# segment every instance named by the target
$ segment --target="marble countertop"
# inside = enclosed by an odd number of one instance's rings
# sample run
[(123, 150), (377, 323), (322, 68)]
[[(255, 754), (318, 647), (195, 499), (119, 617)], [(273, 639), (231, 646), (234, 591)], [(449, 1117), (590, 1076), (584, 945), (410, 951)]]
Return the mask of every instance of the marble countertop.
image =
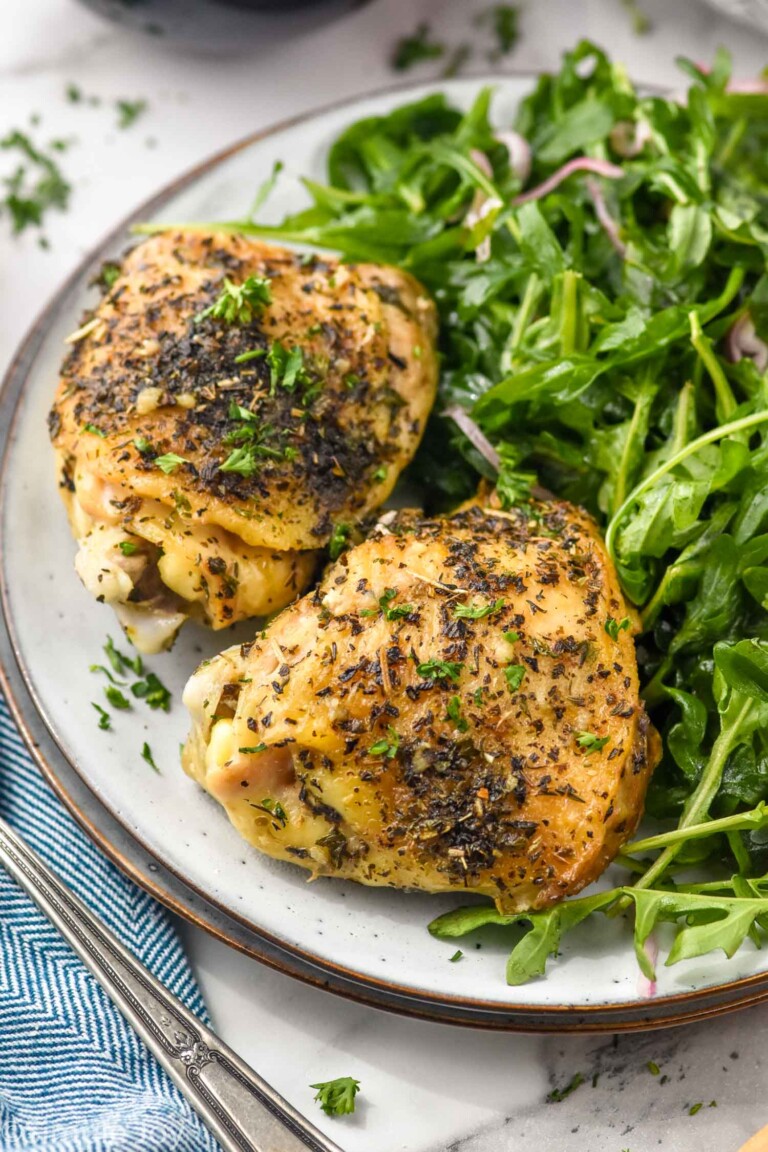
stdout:
[[(307, 1111), (349, 1152), (600, 1152), (733, 1151), (768, 1118), (761, 1025), (768, 1022), (768, 1006), (676, 1030), (611, 1038), (535, 1037), (489, 1034), (397, 1018), (335, 998), (274, 973), (190, 927), (181, 927), (219, 1032), (300, 1109)], [(148, 195), (206, 155), (263, 126), (326, 102), (392, 82), (386, 56), (393, 40), (426, 19), (444, 39), (461, 40), (471, 32), (472, 11), (486, 6), (481, 0), (375, 0), (345, 18), (304, 34), (272, 20), (260, 46), (240, 58), (203, 56), (172, 49), (160, 40), (127, 35), (67, 0), (3, 0), (0, 10), (0, 136), (40, 115), (40, 133), (73, 139), (65, 164), (74, 188), (69, 212), (51, 217), (49, 250), (42, 250), (31, 232), (13, 240), (0, 225), (0, 372), (44, 302), (98, 238)], [(738, 75), (753, 75), (768, 63), (768, 39), (726, 20), (696, 0), (637, 0), (654, 24), (651, 33), (638, 38), (622, 0), (528, 0), (521, 13), (522, 37), (507, 66), (531, 69), (554, 66), (561, 51), (583, 35), (600, 41), (641, 80), (674, 84), (674, 56), (708, 60), (720, 42), (732, 49)], [(342, 1120), (327, 1120), (311, 1102), (310, 1081), (353, 1074), (364, 1086), (356, 1114)], [(130, 130), (117, 130), (113, 101), (118, 98), (145, 99), (149, 109)], [(67, 103), (64, 87), (71, 82), (103, 99), (99, 107)], [(552, 1089), (566, 1087), (578, 1072), (585, 1082), (558, 1104), (546, 1100)], [(413, 70), (414, 79), (430, 78), (429, 64)]]

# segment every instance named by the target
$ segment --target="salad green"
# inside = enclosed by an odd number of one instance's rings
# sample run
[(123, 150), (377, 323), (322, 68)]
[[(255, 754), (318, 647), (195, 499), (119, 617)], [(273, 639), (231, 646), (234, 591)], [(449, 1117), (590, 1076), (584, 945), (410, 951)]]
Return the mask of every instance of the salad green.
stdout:
[(664, 753), (648, 793), (647, 811), (675, 831), (628, 846), (622, 857), (632, 883), (523, 916), (503, 916), (486, 905), (460, 909), (432, 922), (434, 935), (451, 939), (488, 922), (527, 925), (510, 956), (507, 977), (514, 985), (541, 973), (566, 931), (594, 912), (633, 914), (638, 958), (649, 977), (653, 967), (645, 943), (657, 922), (673, 921), (677, 931), (667, 963), (720, 948), (729, 954), (768, 927), (768, 565), (768, 85), (731, 85), (729, 57), (720, 51), (711, 70), (681, 60), (689, 90), (678, 95), (638, 94), (623, 69), (586, 41), (565, 56), (559, 74), (542, 76), (510, 125), (493, 126), (489, 89), (464, 113), (436, 94), (349, 126), (329, 150), (327, 183), (305, 180), (312, 204), (273, 227), (249, 219), (226, 222), (223, 228), (339, 251), (345, 259), (390, 262), (412, 271), (431, 290), (440, 311), (442, 367), (439, 404), (411, 473), (424, 487), (432, 511), (451, 506), (474, 491), (479, 475), (494, 480), (508, 505), (527, 500), (535, 483), (588, 508), (599, 520), (626, 594), (643, 619), (637, 650), (646, 704), (663, 738)]

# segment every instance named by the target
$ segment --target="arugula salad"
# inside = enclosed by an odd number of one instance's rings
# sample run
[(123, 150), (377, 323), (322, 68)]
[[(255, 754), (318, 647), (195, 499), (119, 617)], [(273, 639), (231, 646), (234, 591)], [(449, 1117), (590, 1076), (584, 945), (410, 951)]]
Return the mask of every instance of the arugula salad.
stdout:
[(349, 126), (329, 150), (327, 184), (305, 180), (312, 205), (274, 227), (248, 219), (227, 222), (223, 228), (338, 251), (345, 259), (391, 263), (410, 270), (432, 293), (441, 315), (441, 396), (412, 471), (432, 511), (450, 508), (473, 493), (481, 476), (494, 481), (507, 505), (523, 504), (539, 486), (587, 508), (599, 520), (624, 590), (643, 621), (637, 648), (646, 705), (663, 739), (664, 754), (650, 786), (646, 809), (664, 831), (626, 846), (613, 871), (620, 885), (537, 912), (506, 917), (486, 905), (459, 908), (429, 925), (434, 936), (453, 939), (487, 923), (517, 925), (506, 975), (512, 985), (541, 974), (566, 931), (594, 913), (632, 916), (638, 961), (650, 980), (654, 975), (650, 934), (663, 920), (675, 926), (667, 964), (721, 949), (730, 957), (748, 936), (758, 944), (768, 918), (768, 84), (732, 84), (728, 56), (721, 51), (710, 70), (681, 60), (688, 90), (666, 95), (638, 93), (622, 67), (586, 41), (565, 56), (559, 74), (542, 76), (510, 125), (494, 125), (491, 89), (484, 89), (466, 113), (436, 94)]

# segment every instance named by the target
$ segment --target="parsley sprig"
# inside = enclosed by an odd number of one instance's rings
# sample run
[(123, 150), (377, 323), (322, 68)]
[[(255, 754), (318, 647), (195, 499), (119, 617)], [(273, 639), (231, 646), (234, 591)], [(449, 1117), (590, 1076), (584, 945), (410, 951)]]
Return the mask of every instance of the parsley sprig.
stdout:
[(222, 289), (214, 302), (194, 317), (195, 323), (199, 323), (208, 318), (219, 320), (226, 324), (243, 326), (250, 324), (261, 310), (272, 302), (271, 288), (269, 279), (251, 274), (242, 284), (237, 285), (228, 278), (224, 278)]
[(350, 1077), (342, 1077), (331, 1081), (312, 1084), (309, 1086), (318, 1091), (314, 1098), (327, 1115), (336, 1116), (353, 1113), (355, 1109), (355, 1098), (360, 1089), (360, 1082)]

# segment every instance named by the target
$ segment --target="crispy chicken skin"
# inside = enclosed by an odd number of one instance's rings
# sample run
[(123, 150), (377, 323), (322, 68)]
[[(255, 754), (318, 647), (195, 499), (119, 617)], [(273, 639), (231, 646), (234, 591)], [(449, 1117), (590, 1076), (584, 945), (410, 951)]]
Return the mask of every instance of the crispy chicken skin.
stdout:
[[(80, 548), (76, 569), (96, 597), (114, 604), (132, 640), (146, 652), (168, 645), (186, 616), (194, 616), (214, 628), (281, 609), (307, 587), (335, 524), (361, 517), (384, 501), (416, 449), (436, 392), (435, 309), (417, 282), (399, 270), (371, 265), (344, 266), (330, 259), (305, 256), (235, 235), (188, 232), (161, 233), (135, 247), (112, 274), (101, 302), (72, 339), (50, 421), (64, 501)], [(257, 308), (245, 323), (199, 316), (218, 299), (225, 281), (241, 287), (251, 275), (268, 279), (271, 302)], [(304, 375), (289, 388), (274, 379), (268, 355), (276, 345), (302, 352)], [(224, 468), (243, 436), (255, 445), (252, 475)], [(165, 473), (154, 461), (180, 457)]]
[(605, 621), (629, 614), (596, 526), (586, 513), (564, 502), (538, 502), (510, 513), (494, 508), (472, 502), (448, 520), (422, 520), (412, 513), (388, 514), (373, 535), (329, 567), (318, 589), (281, 613), (255, 642), (225, 652), (196, 671), (184, 695), (194, 723), (184, 754), (185, 769), (224, 806), (238, 831), (259, 850), (324, 875), (433, 892), (466, 889), (489, 895), (504, 912), (542, 908), (578, 891), (597, 878), (639, 823), (648, 778), (658, 758), (658, 740), (640, 701), (633, 639), (627, 628), (609, 636)]

